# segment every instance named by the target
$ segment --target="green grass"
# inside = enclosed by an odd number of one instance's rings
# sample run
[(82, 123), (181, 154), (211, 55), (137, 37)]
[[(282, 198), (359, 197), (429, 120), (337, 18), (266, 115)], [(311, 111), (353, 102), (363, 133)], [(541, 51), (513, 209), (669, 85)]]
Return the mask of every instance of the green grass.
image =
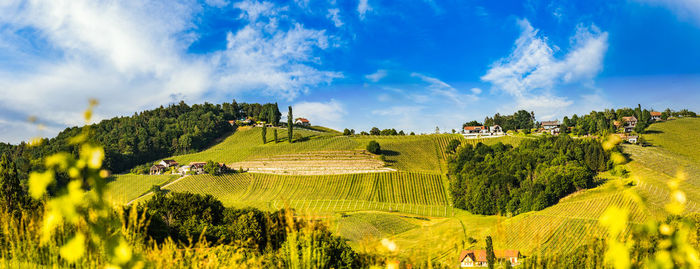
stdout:
[(652, 124), (643, 136), (649, 142), (656, 146), (660, 146), (673, 153), (690, 158), (696, 162), (700, 162), (700, 119), (696, 118), (683, 118), (674, 120)]
[(120, 204), (126, 203), (146, 193), (151, 189), (153, 185), (162, 185), (179, 177), (178, 175), (138, 175), (129, 174), (125, 175), (115, 175), (107, 185), (108, 192), (113, 202)]

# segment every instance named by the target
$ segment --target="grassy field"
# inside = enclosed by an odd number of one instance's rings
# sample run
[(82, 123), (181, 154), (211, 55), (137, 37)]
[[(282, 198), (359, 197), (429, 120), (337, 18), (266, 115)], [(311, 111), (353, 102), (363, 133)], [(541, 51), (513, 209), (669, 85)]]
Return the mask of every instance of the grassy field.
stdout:
[(113, 202), (119, 204), (123, 204), (128, 202), (133, 199), (134, 199), (147, 192), (151, 189), (153, 185), (162, 185), (179, 177), (178, 175), (133, 175), (130, 174), (126, 175), (116, 175), (112, 177), (107, 185), (108, 191)]
[(662, 147), (670, 152), (690, 158), (696, 162), (700, 163), (700, 119), (696, 118), (683, 118), (674, 120), (652, 124), (643, 136), (649, 142), (656, 146)]

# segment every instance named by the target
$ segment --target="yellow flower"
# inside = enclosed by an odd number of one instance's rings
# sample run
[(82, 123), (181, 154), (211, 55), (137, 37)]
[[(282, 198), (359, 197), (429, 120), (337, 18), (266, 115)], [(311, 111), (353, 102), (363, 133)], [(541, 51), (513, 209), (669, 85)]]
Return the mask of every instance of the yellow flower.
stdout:
[(31, 173), (28, 181), (29, 185), (29, 190), (30, 194), (33, 198), (38, 199), (43, 196), (46, 191), (47, 186), (54, 181), (54, 175), (52, 171), (46, 171), (44, 172), (33, 172)]
[(84, 255), (85, 251), (85, 237), (82, 233), (78, 232), (68, 243), (61, 247), (59, 252), (61, 256), (69, 262), (74, 263)]

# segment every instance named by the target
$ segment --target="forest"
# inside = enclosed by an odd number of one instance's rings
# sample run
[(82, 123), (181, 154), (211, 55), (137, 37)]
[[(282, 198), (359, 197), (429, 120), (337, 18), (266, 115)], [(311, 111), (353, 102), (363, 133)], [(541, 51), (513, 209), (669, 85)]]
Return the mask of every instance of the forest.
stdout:
[[(232, 103), (212, 104), (206, 103), (189, 106), (183, 102), (142, 112), (126, 117), (115, 117), (90, 125), (90, 141), (105, 147), (105, 168), (114, 172), (123, 172), (135, 166), (173, 155), (199, 151), (211, 145), (214, 141), (235, 130), (235, 125), (231, 125), (228, 121), (247, 118), (279, 125), (281, 114), (276, 103), (259, 104), (238, 103), (234, 99)], [(14, 145), (0, 143), (0, 153), (8, 153), (17, 165), (23, 179), (27, 179), (27, 171), (37, 168), (36, 164), (44, 157), (57, 152), (66, 151), (77, 155), (77, 147), (70, 143), (70, 138), (81, 134), (84, 127), (70, 127), (61, 132), (54, 138), (42, 140), (39, 146), (32, 147), (25, 143)]]
[(578, 190), (593, 187), (595, 173), (607, 170), (611, 166), (609, 153), (605, 153), (599, 141), (588, 139), (574, 139), (564, 135), (555, 137), (549, 136), (523, 141), (518, 148), (500, 143), (489, 146), (479, 143), (475, 146), (468, 144), (459, 148), (449, 161), (450, 187), (455, 207), (461, 208), (476, 214), (495, 215), (518, 214), (535, 210), (540, 210), (557, 203), (563, 197)]

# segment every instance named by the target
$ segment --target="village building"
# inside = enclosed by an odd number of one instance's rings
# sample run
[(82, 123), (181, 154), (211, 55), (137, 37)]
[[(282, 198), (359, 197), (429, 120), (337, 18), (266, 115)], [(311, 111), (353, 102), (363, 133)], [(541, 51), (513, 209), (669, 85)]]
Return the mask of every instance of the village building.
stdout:
[(650, 111), (651, 119), (655, 121), (659, 121), (662, 120), (662, 113), (660, 112), (652, 111), (651, 113)]
[(184, 175), (191, 171), (191, 166), (187, 165), (185, 165), (181, 166), (178, 170), (178, 172), (182, 175)]
[(629, 133), (633, 131), (638, 121), (636, 117), (632, 116), (628, 117), (624, 117), (622, 118), (624, 130), (625, 133)]
[(638, 138), (640, 137), (636, 136), (627, 136), (623, 139), (629, 143), (633, 144), (637, 144), (638, 142)]
[(229, 120), (228, 123), (232, 126), (236, 125), (235, 124), (235, 121), (233, 120)]
[(190, 170), (195, 172), (196, 174), (200, 174), (204, 173), (204, 169), (203, 169), (206, 164), (206, 162), (191, 162), (190, 164), (189, 162)]
[(310, 126), (310, 123), (308, 119), (304, 118), (296, 118), (294, 122), (295, 125), (306, 126)]
[(156, 164), (151, 167), (149, 173), (151, 175), (160, 175), (164, 172), (166, 168), (165, 166), (160, 164)]
[[(487, 267), (488, 265), (486, 250), (463, 250), (460, 255), (459, 260), (461, 267)], [(496, 262), (510, 262), (511, 266), (516, 266), (520, 264), (520, 252), (517, 250), (493, 250), (496, 258)]]
[(167, 168), (175, 166), (179, 165), (178, 164), (178, 162), (174, 160), (162, 160), (159, 164)]
[(465, 136), (469, 136), (484, 135), (489, 134), (489, 131), (487, 127), (483, 126), (466, 126), (462, 129), (464, 130), (464, 134)]
[(556, 134), (560, 133), (560, 129), (561, 123), (557, 120), (555, 121), (545, 121), (541, 122), (541, 125), (543, 129), (553, 135)]
[(503, 132), (503, 131), (502, 127), (498, 125), (493, 125), (495, 126), (491, 126), (489, 131), (493, 134), (502, 134)]

